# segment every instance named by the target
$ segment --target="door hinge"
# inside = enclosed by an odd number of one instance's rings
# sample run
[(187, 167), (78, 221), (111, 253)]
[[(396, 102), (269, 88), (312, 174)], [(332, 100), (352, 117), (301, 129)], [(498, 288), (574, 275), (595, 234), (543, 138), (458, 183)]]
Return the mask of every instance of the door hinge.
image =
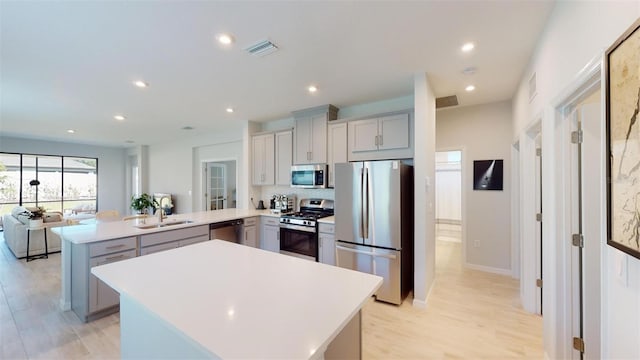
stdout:
[(537, 148), (536, 151), (536, 156), (541, 156), (541, 148)]
[(582, 234), (573, 234), (572, 237), (572, 245), (575, 246), (582, 248), (584, 247), (584, 238)]
[(537, 213), (536, 216), (536, 221), (541, 222), (542, 222), (542, 213)]
[(583, 134), (582, 130), (577, 130), (579, 131), (573, 131), (571, 134), (571, 142), (574, 144), (581, 144), (583, 141)]
[(543, 280), (541, 279), (536, 279), (536, 285), (538, 288), (542, 288), (543, 286)]
[(579, 351), (582, 353), (584, 353), (585, 346), (584, 341), (582, 338), (574, 337), (573, 340), (573, 347), (574, 349)]

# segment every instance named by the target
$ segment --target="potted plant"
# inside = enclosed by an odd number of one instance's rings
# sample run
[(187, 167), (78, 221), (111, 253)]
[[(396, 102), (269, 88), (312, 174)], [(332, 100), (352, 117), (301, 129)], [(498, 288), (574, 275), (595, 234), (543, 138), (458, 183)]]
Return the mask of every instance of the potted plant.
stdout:
[(147, 214), (150, 207), (154, 209), (159, 206), (156, 200), (152, 198), (148, 193), (144, 193), (137, 197), (132, 195), (131, 207), (139, 214)]
[(38, 228), (43, 226), (43, 215), (45, 211), (44, 207), (39, 206), (37, 207), (26, 209), (28, 210), (23, 213), (23, 215), (27, 215), (29, 218), (29, 227), (32, 228)]

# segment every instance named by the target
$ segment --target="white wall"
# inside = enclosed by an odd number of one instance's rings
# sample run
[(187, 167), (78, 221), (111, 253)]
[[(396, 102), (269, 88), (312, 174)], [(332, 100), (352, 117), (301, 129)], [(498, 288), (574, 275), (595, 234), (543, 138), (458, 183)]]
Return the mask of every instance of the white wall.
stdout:
[[(571, 82), (580, 75), (584, 68), (592, 59), (597, 58), (640, 16), (640, 2), (635, 1), (607, 2), (558, 2), (539, 41), (537, 48), (521, 81), (514, 99), (514, 115), (513, 138), (517, 139), (523, 135), (524, 129), (541, 113), (549, 114), (548, 108)], [(640, 358), (640, 260), (621, 253), (611, 247), (603, 246), (602, 307), (602, 358)], [(544, 328), (544, 344), (547, 357), (554, 358), (561, 356), (563, 344), (556, 344), (555, 329), (556, 323), (545, 315)], [(533, 101), (529, 104), (528, 81), (533, 72), (537, 72), (537, 81), (538, 93)], [(556, 176), (548, 171), (555, 171), (551, 165), (543, 169), (544, 178)], [(546, 127), (553, 135), (554, 125), (543, 122), (543, 132)], [(621, 265), (625, 270), (626, 280), (617, 275)], [(543, 202), (555, 201), (545, 195)], [(548, 115), (543, 121), (550, 122), (554, 120)], [(545, 303), (545, 310), (552, 304)]]
[[(149, 146), (148, 165), (148, 193), (158, 192), (171, 193), (174, 197), (174, 212), (179, 213), (193, 212), (199, 208), (201, 175), (199, 166), (194, 166), (194, 162), (198, 163), (200, 150), (222, 143), (220, 149), (224, 149), (225, 144), (242, 141), (242, 128), (245, 122), (239, 121), (233, 123), (223, 131), (207, 133), (198, 133), (196, 129), (191, 131), (195, 134), (191, 137), (182, 138), (172, 142)], [(237, 155), (239, 160), (238, 165), (239, 178), (246, 176), (243, 170), (244, 165), (241, 152), (227, 152), (224, 157)]]
[[(462, 185), (466, 203), (463, 212), (463, 223), (466, 227), (467, 238), (465, 240), (466, 264), (473, 267), (505, 274), (511, 274), (511, 200), (510, 195), (511, 191), (510, 176), (512, 110), (510, 101), (491, 104), (440, 110), (436, 113), (436, 149), (464, 148), (462, 168), (464, 173), (464, 181)], [(503, 159), (503, 171), (504, 191), (473, 191), (473, 160), (490, 160), (492, 159)]]
[(98, 158), (98, 210), (117, 209), (121, 214), (125, 214), (129, 204), (126, 198), (125, 183), (125, 174), (126, 152), (125, 148), (117, 148), (47, 141), (8, 137), (0, 137), (0, 152), (8, 152), (32, 154), (38, 154), (72, 156)]
[(434, 209), (435, 197), (435, 171), (436, 123), (435, 96), (429, 82), (427, 74), (416, 74), (414, 78), (415, 104), (415, 125), (414, 142), (415, 146), (414, 161), (414, 195), (415, 199), (414, 212), (414, 267), (414, 296), (413, 305), (417, 307), (426, 307), (427, 299), (435, 278), (435, 213)]

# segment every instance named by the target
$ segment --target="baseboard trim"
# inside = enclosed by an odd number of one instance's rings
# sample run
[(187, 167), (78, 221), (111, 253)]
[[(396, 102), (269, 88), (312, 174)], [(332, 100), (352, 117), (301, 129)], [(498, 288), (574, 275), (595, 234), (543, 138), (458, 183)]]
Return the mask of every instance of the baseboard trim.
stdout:
[(428, 291), (425, 300), (417, 299), (414, 297), (412, 302), (412, 306), (416, 308), (422, 309), (426, 309), (430, 296), (436, 280), (435, 279)]
[(513, 274), (511, 270), (509, 269), (504, 269), (491, 267), (467, 263), (466, 262), (465, 267), (473, 270), (477, 270), (496, 274), (508, 276), (512, 276)]

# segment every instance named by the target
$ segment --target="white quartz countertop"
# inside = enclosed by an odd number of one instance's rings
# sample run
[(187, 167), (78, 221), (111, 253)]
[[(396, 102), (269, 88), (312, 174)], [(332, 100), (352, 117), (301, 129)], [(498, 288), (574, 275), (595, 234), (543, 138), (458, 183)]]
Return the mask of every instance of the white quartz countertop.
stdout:
[(335, 222), (335, 216), (331, 216), (327, 217), (318, 219), (318, 222), (321, 223), (325, 223), (334, 224)]
[(92, 273), (117, 291), (134, 300), (218, 357), (222, 358), (267, 359), (300, 359), (320, 357), (328, 345), (383, 282), (380, 277), (219, 240), (215, 240), (91, 268)]
[[(187, 224), (173, 225), (160, 228), (141, 229), (134, 226), (140, 220), (120, 221), (109, 221), (105, 222), (95, 221), (91, 224), (84, 224), (54, 228), (51, 230), (60, 235), (62, 239), (75, 244), (80, 244), (119, 238), (131, 236), (135, 236), (202, 225), (243, 218), (258, 216), (268, 216), (279, 217), (279, 214), (273, 214), (268, 210), (238, 209), (225, 209), (221, 210), (207, 211), (184, 214), (172, 215), (167, 217), (163, 222), (172, 222), (186, 220), (192, 221)], [(145, 220), (146, 224), (153, 224), (158, 222), (157, 217), (151, 216)]]

